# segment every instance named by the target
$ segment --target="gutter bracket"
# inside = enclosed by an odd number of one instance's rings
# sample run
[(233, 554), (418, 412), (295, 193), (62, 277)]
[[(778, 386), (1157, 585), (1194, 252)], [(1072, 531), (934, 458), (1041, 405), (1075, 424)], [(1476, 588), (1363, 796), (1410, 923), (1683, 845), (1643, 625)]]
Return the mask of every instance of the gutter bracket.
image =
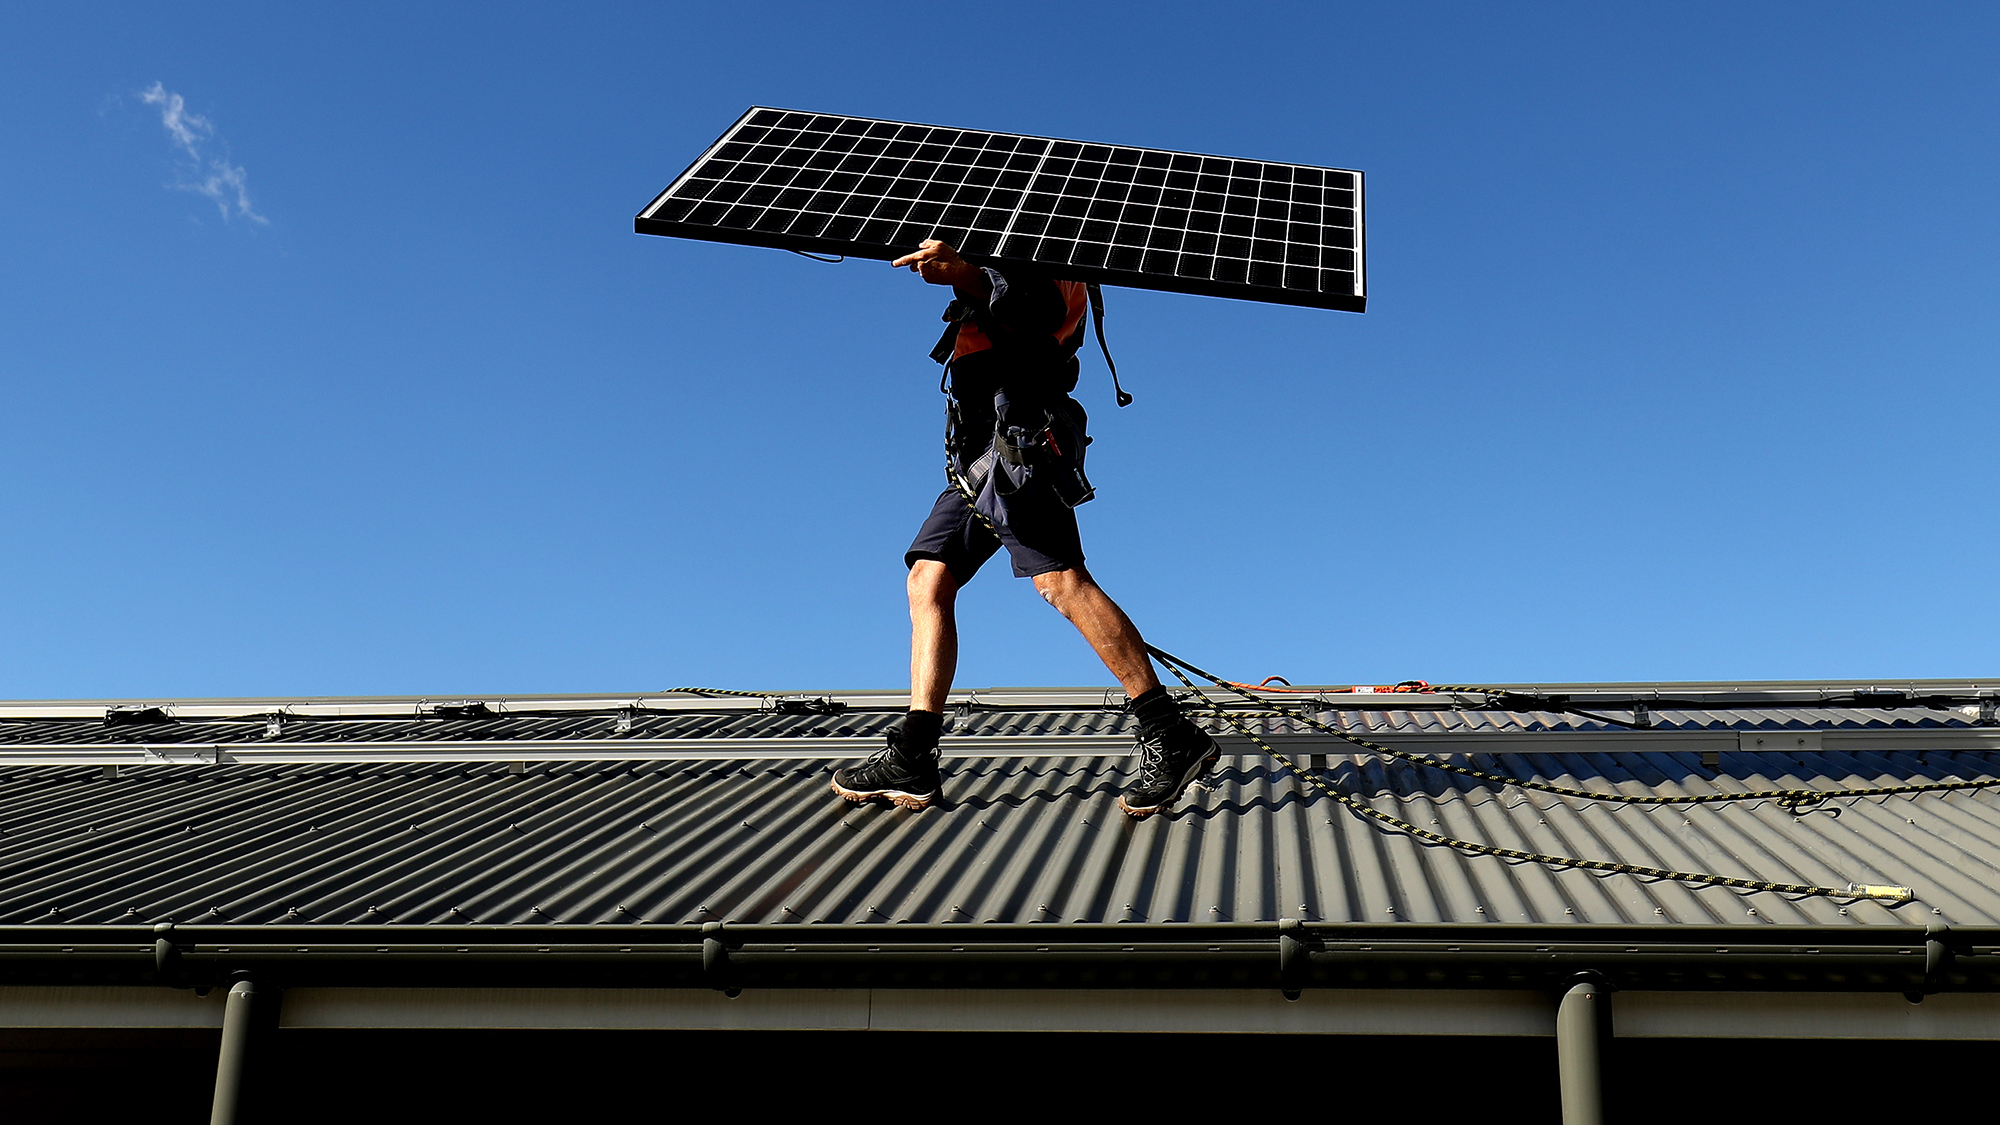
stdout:
[(724, 934), (724, 922), (708, 922), (702, 924), (702, 961), (703, 973), (710, 986), (732, 999), (740, 995), (741, 987), (736, 982), (736, 975), (729, 957), (729, 951)]
[(1317, 942), (1307, 930), (1302, 920), (1294, 918), (1282, 918), (1279, 923), (1278, 941), (1279, 963), (1279, 981), (1282, 993), (1287, 1001), (1299, 1001), (1310, 967), (1310, 953)]
[(189, 988), (179, 946), (172, 941), (173, 923), (161, 923), (154, 927), (156, 938), (154, 949), (156, 975), (160, 983), (173, 988)]
[(1949, 944), (1949, 926), (1942, 922), (1933, 922), (1926, 926), (1924, 982), (1921, 991), (1914, 991), (1904, 994), (1912, 1003), (1920, 1003), (1924, 997), (1945, 991), (1947, 983), (1946, 977), (1953, 967), (1955, 956)]

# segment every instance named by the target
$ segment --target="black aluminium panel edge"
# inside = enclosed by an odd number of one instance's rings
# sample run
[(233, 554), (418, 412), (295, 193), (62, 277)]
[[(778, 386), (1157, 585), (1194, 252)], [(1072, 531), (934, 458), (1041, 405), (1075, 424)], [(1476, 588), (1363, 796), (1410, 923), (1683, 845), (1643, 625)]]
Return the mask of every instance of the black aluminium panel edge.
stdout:
[(1356, 236), (1354, 250), (1357, 282), (1360, 290), (1358, 297), (1363, 308), (1353, 311), (1364, 311), (1367, 297), (1366, 283), (1367, 271), (1366, 230), (1366, 173), (1360, 170), (1353, 170), (1355, 181), (1355, 228)]
[[(842, 119), (880, 125), (971, 133), (1058, 145), (1092, 146), (1172, 157), (1179, 156), (1247, 163), (1267, 167), (1339, 173), (1353, 177), (1353, 270), (1353, 286), (1348, 292), (1327, 292), (1269, 284), (1223, 281), (1178, 274), (1165, 274), (1063, 263), (1054, 267), (1060, 277), (1131, 287), (1363, 313), (1367, 304), (1365, 230), (1365, 173), (1357, 170), (1174, 150), (985, 130), (959, 130), (955, 127), (752, 105), (635, 216), (633, 229), (638, 233), (786, 250), (826, 253), (888, 261), (916, 249), (915, 243), (904, 245), (860, 242), (650, 218), (696, 170), (709, 161), (758, 115), (768, 113)], [(1000, 264), (1012, 262), (1050, 268), (1051, 263), (999, 254), (967, 255), (972, 261)]]
[[(694, 226), (640, 218), (635, 221), (635, 232), (784, 250), (799, 250), (889, 261), (915, 250), (915, 246), (877, 250), (847, 242), (789, 237), (772, 239), (757, 231)], [(1196, 279), (1180, 278), (1172, 289), (1163, 291), (1364, 313), (1367, 300), (1365, 295), (1310, 293)], [(1132, 273), (1072, 265), (1061, 268), (1060, 275), (1076, 281), (1096, 281), (1127, 288), (1156, 288), (1138, 284)], [(997, 263), (1043, 264), (996, 256), (985, 256), (979, 260)]]

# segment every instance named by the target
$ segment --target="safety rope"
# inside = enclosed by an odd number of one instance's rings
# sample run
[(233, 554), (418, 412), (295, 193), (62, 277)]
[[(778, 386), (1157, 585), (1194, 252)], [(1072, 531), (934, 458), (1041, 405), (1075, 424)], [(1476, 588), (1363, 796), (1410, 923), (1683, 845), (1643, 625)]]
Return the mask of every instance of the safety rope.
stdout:
[[(1241, 684), (1219, 678), (1149, 644), (1148, 651), (1165, 665), (1181, 667), (1266, 709), (1375, 753), (1443, 772), (1453, 773), (1492, 783), (1585, 800), (1652, 806), (1709, 804), (1742, 801), (1771, 800), (1799, 816), (1829, 799), (1975, 790), (2000, 786), (2000, 777), (1968, 781), (1920, 783), (1833, 790), (1802, 789), (1798, 788), (1683, 795), (1640, 795), (1581, 789), (1501, 774), (1383, 745), (1317, 720), (1303, 710), (1250, 695)], [(1448, 690), (1490, 692), (1495, 689), (1462, 687)]]
[[(1184, 667), (1220, 686), (1227, 686), (1262, 706), (1283, 710), (1242, 690), (1244, 685), (1233, 685), (1149, 645), (1147, 650), (1216, 715), (1286, 769), (1360, 816), (1415, 838), (1471, 854), (1597, 872), (1806, 897), (1903, 902), (1914, 897), (1911, 888), (1851, 883), (1845, 888), (1741, 878), (1528, 851), (1481, 843), (1431, 831), (1378, 809), (1336, 787), (1273, 747), (1200, 689), (1181, 671)], [(1386, 747), (1322, 724), (1306, 716), (1296, 716), (1311, 726), (1379, 753), (1501, 783), (1554, 792), (1567, 788), (1505, 778)], [(999, 530), (977, 506), (976, 499), (958, 473), (953, 459), (952, 434), (948, 427), (945, 444), (945, 477), (977, 519), (997, 536)], [(1648, 801), (1628, 795), (1571, 790), (1561, 795), (1631, 803), (1706, 803), (1702, 801)], [(1957, 783), (1964, 788), (2000, 784), (2000, 779), (1983, 783)], [(1835, 795), (1870, 795), (1867, 791), (1843, 792)], [(1731, 795), (1727, 799), (1753, 799), (1747, 796)], [(1708, 801), (1725, 798), (1702, 794)]]
[(1903, 902), (1914, 896), (1909, 888), (1854, 884), (1841, 887), (1741, 878), (1604, 860), (1594, 860), (1485, 844), (1425, 829), (1405, 819), (1380, 810), (1326, 781), (1317, 771), (1308, 771), (1271, 745), (1192, 682), (1178, 663), (1162, 658), (1162, 664), (1216, 716), (1301, 779), (1359, 815), (1412, 837), (1471, 854), (1582, 870), (1796, 896), (1880, 900)]

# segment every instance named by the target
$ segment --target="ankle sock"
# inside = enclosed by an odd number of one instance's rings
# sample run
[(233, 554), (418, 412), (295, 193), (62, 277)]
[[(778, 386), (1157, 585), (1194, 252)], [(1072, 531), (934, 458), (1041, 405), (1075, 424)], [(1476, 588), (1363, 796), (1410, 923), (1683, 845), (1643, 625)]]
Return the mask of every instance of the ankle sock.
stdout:
[(905, 715), (902, 728), (905, 750), (928, 753), (937, 749), (942, 731), (943, 715), (937, 712), (910, 710)]
[(1172, 727), (1183, 718), (1179, 705), (1168, 693), (1164, 686), (1157, 686), (1132, 699), (1130, 705), (1130, 710), (1139, 723), (1142, 731), (1150, 735), (1162, 733)]

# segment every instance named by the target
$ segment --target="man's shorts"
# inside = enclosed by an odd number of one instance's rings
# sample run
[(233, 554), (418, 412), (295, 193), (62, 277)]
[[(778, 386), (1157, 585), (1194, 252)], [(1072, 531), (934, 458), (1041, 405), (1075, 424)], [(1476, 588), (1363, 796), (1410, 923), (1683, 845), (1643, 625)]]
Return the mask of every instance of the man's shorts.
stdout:
[(1024, 578), (1083, 566), (1084, 558), (1075, 513), (1047, 487), (1033, 481), (1028, 487), (1006, 498), (1007, 518), (997, 535), (973, 511), (959, 490), (948, 487), (939, 497), (905, 556), (906, 568), (922, 558), (943, 562), (960, 585), (964, 585), (1003, 544), (1011, 556), (1013, 575)]

